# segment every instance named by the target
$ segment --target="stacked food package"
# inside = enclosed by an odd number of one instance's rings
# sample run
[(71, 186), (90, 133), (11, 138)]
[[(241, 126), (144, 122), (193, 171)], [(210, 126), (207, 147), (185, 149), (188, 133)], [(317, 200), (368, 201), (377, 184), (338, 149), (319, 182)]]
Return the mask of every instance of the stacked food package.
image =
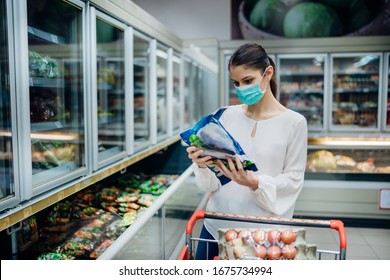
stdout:
[(219, 249), (219, 254), (218, 258), (222, 260), (259, 259), (266, 260), (310, 260), (317, 259), (316, 255), (317, 247), (313, 244), (307, 244), (305, 236), (306, 232), (304, 228), (257, 228), (249, 229), (245, 228), (229, 229), (219, 229), (219, 239), (218, 243)]
[(53, 205), (45, 214), (38, 217), (33, 216), (22, 222), (26, 225), (18, 234), (20, 257), (28, 259), (52, 260), (97, 259), (146, 209), (152, 205), (159, 195), (164, 192), (178, 175), (156, 175), (150, 176), (135, 174), (125, 174), (113, 181), (109, 181), (110, 187), (108, 183), (97, 184)]

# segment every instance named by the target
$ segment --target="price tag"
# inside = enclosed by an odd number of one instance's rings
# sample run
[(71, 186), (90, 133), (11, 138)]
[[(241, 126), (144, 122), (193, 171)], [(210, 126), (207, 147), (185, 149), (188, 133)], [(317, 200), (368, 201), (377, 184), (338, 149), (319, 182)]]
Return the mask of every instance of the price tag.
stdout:
[(390, 210), (390, 187), (389, 189), (385, 188), (386, 189), (380, 189), (379, 192), (379, 209), (386, 210)]
[(51, 34), (50, 37), (51, 35), (51, 39), (53, 42), (58, 44), (58, 37), (55, 35)]
[(35, 35), (35, 33), (33, 29), (33, 27), (32, 29), (29, 25), (28, 30), (28, 32)]
[(64, 191), (60, 191), (57, 195), (58, 200), (62, 200), (65, 196)]
[(32, 215), (32, 207), (30, 206), (23, 209), (23, 217), (26, 218)]

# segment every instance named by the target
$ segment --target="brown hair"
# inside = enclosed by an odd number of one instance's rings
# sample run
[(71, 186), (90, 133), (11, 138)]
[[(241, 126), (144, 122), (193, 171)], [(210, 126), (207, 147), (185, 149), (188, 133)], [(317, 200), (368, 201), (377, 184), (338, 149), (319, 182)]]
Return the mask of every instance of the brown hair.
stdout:
[(276, 68), (274, 63), (272, 59), (268, 56), (265, 50), (261, 45), (253, 43), (247, 43), (240, 46), (233, 54), (230, 58), (228, 66), (228, 70), (230, 71), (230, 68), (242, 65), (250, 67), (264, 71), (267, 67), (271, 65), (274, 69), (274, 73), (270, 81), (270, 87), (272, 92), (275, 97), (277, 96)]

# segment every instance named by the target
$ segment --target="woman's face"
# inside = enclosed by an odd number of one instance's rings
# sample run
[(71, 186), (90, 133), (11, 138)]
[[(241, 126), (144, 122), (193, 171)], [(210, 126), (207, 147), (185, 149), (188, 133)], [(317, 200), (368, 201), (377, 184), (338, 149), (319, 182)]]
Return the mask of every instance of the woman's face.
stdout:
[(241, 86), (252, 84), (260, 82), (260, 88), (264, 88), (267, 82), (267, 78), (265, 77), (269, 74), (267, 73), (269, 66), (266, 70), (266, 72), (263, 78), (262, 77), (263, 73), (261, 70), (253, 68), (254, 67), (247, 67), (243, 65), (239, 65), (239, 66), (230, 67), (230, 77), (233, 82), (234, 86), (238, 87)]

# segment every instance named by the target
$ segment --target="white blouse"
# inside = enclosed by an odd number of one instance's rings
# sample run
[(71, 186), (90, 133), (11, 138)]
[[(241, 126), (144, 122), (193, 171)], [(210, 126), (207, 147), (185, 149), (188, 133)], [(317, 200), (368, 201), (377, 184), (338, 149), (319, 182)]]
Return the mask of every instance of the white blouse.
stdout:
[[(249, 118), (245, 115), (242, 105), (228, 106), (219, 121), (240, 145), (249, 158), (254, 161), (259, 171), (255, 172), (259, 179), (258, 188), (254, 191), (245, 186), (240, 185), (232, 181), (222, 186), (213, 172), (207, 168), (200, 168), (194, 163), (193, 168), (197, 185), (202, 190), (212, 193), (205, 210), (210, 211), (235, 214), (292, 218), (294, 210), (295, 203), (303, 185), (307, 156), (307, 126), (306, 119), (300, 114), (288, 109), (279, 115), (266, 120), (256, 121)], [(239, 222), (232, 222), (210, 219), (204, 221), (205, 228), (218, 240), (218, 228), (259, 227), (254, 224), (250, 224)], [(255, 135), (251, 134), (256, 125)]]

